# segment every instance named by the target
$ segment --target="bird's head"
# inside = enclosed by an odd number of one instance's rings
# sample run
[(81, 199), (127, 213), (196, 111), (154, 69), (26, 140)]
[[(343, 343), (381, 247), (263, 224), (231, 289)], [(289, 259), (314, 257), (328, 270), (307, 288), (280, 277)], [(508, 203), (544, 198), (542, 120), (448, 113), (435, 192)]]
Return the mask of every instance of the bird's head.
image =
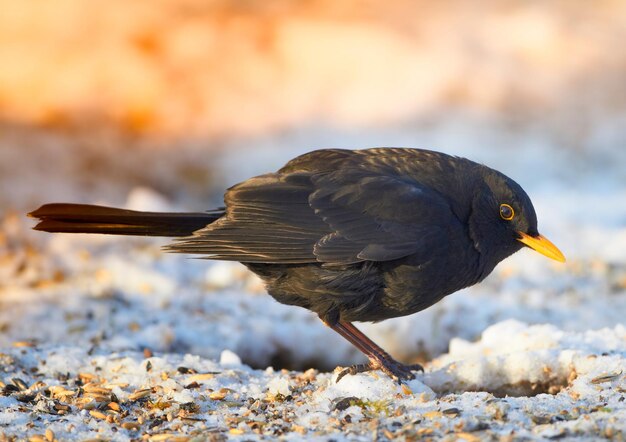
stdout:
[(488, 255), (493, 256), (496, 260), (493, 265), (525, 246), (559, 262), (565, 262), (565, 257), (553, 243), (539, 233), (537, 227), (537, 217), (532, 202), (524, 190), (513, 180), (494, 170), (481, 166), (481, 177), (480, 192), (475, 193), (470, 220), (470, 232), (478, 249), (482, 251), (488, 251)]

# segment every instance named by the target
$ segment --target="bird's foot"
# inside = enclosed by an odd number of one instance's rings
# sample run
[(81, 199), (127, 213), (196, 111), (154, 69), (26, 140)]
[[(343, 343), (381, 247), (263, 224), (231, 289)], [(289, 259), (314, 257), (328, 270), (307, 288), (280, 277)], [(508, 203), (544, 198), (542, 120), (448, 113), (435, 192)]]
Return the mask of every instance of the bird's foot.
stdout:
[(414, 371), (424, 371), (423, 367), (419, 364), (405, 365), (389, 357), (384, 359), (372, 359), (367, 363), (353, 365), (342, 370), (337, 377), (336, 382), (338, 382), (346, 375), (353, 375), (370, 371), (378, 370), (382, 371), (393, 379), (400, 383), (405, 380), (410, 380), (415, 378)]

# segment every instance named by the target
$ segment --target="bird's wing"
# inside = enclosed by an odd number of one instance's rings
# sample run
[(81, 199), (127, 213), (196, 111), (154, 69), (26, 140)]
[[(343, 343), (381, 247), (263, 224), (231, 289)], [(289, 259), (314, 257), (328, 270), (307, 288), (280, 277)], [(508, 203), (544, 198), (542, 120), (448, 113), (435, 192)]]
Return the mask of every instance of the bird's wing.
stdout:
[(226, 215), (217, 221), (198, 231), (192, 236), (176, 241), (166, 249), (176, 252), (202, 254), (208, 258), (237, 261), (248, 263), (273, 263), (292, 264), (317, 262), (313, 250), (314, 244), (322, 237), (332, 232), (320, 217), (316, 216), (308, 201), (312, 188), (311, 175), (299, 173), (282, 174), (272, 173), (249, 179), (229, 189), (225, 195)]
[(404, 257), (422, 251), (427, 252), (429, 248), (444, 242), (449, 221), (457, 222), (445, 198), (429, 188), (401, 175), (384, 174), (364, 168), (350, 168), (318, 175), (313, 178), (315, 189), (308, 200), (315, 211), (333, 231), (319, 240), (313, 251), (320, 262), (341, 264), (362, 261), (388, 261)]
[(424, 251), (440, 242), (445, 242), (447, 225), (450, 219), (456, 220), (445, 198), (438, 193), (401, 173), (396, 173), (371, 159), (367, 161), (357, 160), (351, 151), (335, 150), (324, 150), (310, 153), (292, 160), (278, 172), (250, 179), (229, 189), (225, 194), (226, 215), (190, 237), (180, 239), (169, 247), (170, 251), (202, 254), (209, 258), (254, 263), (294, 264), (320, 262), (328, 264), (346, 264), (364, 261), (387, 261)]

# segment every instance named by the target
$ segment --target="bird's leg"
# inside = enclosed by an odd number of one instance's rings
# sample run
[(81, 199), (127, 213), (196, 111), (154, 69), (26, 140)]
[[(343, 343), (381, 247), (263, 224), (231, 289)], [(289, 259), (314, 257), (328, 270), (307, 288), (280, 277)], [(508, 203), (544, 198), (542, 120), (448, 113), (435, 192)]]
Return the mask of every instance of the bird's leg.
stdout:
[(370, 348), (378, 355), (381, 359), (390, 360), (398, 364), (403, 365), (413, 371), (424, 371), (423, 367), (419, 364), (415, 364), (407, 365), (401, 364), (393, 359), (388, 353), (369, 338), (364, 334), (355, 326), (349, 322), (342, 322), (343, 325), (349, 330), (358, 338), (362, 341), (368, 343)]
[(354, 365), (343, 370), (337, 377), (337, 382), (347, 374), (354, 374), (379, 369), (398, 381), (414, 378), (413, 370), (424, 371), (420, 365), (404, 365), (395, 360), (385, 351), (366, 336), (351, 323), (344, 321), (338, 321), (333, 324), (326, 323), (330, 328), (334, 330), (351, 343), (368, 357), (370, 363)]

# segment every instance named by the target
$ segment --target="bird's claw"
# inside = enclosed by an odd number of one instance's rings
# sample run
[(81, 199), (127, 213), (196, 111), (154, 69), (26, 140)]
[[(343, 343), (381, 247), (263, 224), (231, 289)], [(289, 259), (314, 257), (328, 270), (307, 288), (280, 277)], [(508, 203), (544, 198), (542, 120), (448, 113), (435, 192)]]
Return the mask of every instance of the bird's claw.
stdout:
[(410, 380), (415, 378), (413, 371), (424, 371), (423, 367), (419, 364), (405, 365), (393, 359), (390, 358), (382, 360), (372, 359), (367, 363), (353, 365), (342, 370), (337, 376), (336, 383), (337, 383), (346, 375), (353, 375), (370, 371), (380, 370), (399, 383), (406, 380)]
[(356, 364), (343, 369), (339, 373), (335, 382), (338, 383), (344, 376), (349, 374), (352, 375), (369, 371), (375, 369), (368, 363), (363, 364)]

